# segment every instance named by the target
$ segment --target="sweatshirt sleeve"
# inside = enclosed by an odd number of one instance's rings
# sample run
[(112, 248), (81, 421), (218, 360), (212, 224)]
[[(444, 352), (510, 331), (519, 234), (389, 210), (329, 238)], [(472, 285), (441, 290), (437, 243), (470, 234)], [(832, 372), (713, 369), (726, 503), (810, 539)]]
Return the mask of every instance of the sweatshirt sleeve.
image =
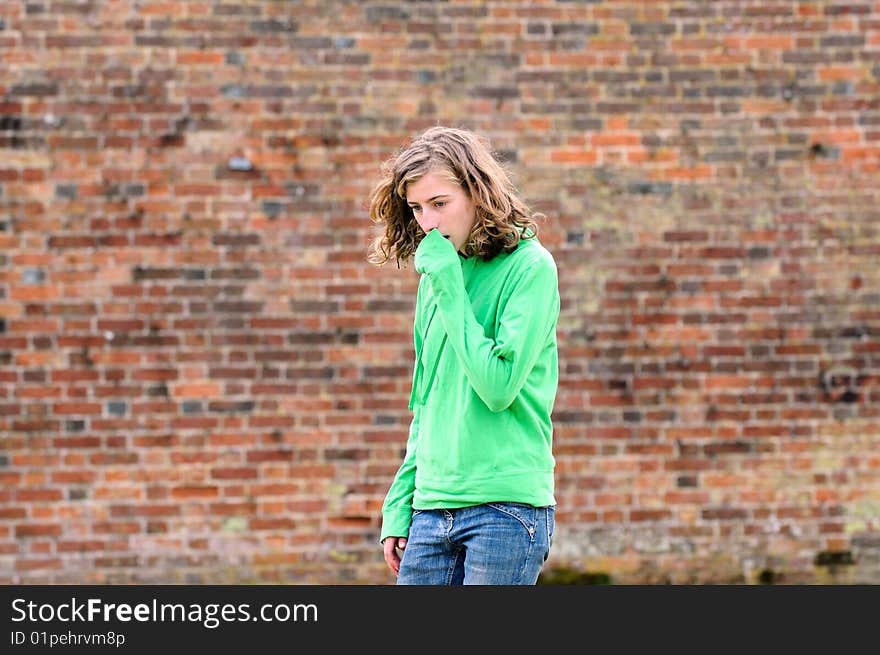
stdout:
[(388, 536), (408, 537), (412, 511), (412, 502), (415, 488), (416, 454), (418, 439), (418, 430), (420, 407), (416, 405), (410, 427), (405, 456), (386, 495), (382, 509), (382, 525), (380, 533), (380, 542)]
[[(380, 534), (380, 542), (388, 536), (396, 536), (405, 537), (409, 534), (415, 485), (416, 461), (416, 453), (418, 442), (420, 407), (413, 404), (411, 399), (410, 406), (413, 410), (413, 416), (410, 425), (404, 458), (386, 495), (382, 509), (382, 524)], [(421, 279), (417, 291), (415, 314), (413, 326), (413, 335), (415, 351), (415, 362), (411, 393), (415, 393), (420, 375), (419, 371), (422, 345), (421, 320), (423, 293)]]
[[(488, 338), (475, 317), (466, 291), (460, 266), (430, 266), (426, 271), (438, 308), (438, 314), (448, 337), (448, 343), (453, 349), (472, 387), (491, 411), (498, 412), (507, 409), (519, 394), (541, 351), (545, 347), (549, 330), (554, 329), (559, 311), (559, 296), (556, 266), (551, 258), (539, 253), (521, 260), (505, 290), (501, 303), (499, 326), (494, 339)], [(436, 247), (445, 248), (443, 244), (435, 241)]]

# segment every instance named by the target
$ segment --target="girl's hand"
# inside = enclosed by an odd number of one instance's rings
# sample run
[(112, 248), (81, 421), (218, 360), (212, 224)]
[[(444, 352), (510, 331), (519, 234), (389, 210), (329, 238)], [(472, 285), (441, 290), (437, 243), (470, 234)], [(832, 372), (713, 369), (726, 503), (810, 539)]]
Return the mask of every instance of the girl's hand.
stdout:
[(421, 274), (430, 274), (435, 273), (451, 265), (460, 266), (460, 262), (452, 242), (442, 236), (439, 230), (434, 228), (422, 239), (415, 253), (415, 271)]
[(398, 537), (390, 536), (383, 539), (384, 559), (396, 576), (399, 572), (401, 557), (397, 552), (398, 548), (401, 552), (406, 548), (407, 537)]

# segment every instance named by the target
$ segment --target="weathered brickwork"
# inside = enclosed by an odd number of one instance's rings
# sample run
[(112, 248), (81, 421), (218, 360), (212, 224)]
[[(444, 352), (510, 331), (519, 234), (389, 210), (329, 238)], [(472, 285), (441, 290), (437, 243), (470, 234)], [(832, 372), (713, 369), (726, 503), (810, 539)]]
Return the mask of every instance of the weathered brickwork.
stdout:
[(391, 265), (375, 270), (364, 259), (372, 231), (365, 204), (380, 163), (420, 130), (438, 123), (470, 127), (488, 135), (531, 207), (547, 215), (540, 234), (558, 260), (563, 306), (559, 324), (560, 388), (556, 409), (557, 529), (550, 567), (607, 573), (615, 582), (880, 582), (880, 5), (876, 1), (792, 0), (463, 2), (21, 0), (0, 7), (0, 582), (102, 583), (163, 582), (392, 583), (377, 542), (380, 504), (404, 450), (412, 357), (411, 326), (416, 274)]

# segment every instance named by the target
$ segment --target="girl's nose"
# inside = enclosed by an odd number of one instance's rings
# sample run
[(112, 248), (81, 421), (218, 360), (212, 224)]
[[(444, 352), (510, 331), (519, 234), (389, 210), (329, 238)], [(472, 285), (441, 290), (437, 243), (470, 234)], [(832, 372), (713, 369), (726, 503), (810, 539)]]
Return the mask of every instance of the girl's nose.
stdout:
[(420, 225), (425, 233), (429, 232), (430, 230), (438, 227), (438, 223), (436, 215), (425, 212), (420, 221)]

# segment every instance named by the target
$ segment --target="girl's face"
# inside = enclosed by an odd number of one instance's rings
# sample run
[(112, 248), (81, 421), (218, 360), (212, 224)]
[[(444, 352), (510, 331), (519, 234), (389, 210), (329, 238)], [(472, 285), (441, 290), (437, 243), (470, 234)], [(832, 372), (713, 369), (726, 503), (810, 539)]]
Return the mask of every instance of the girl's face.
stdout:
[(429, 172), (414, 182), (408, 184), (406, 190), (406, 200), (413, 213), (415, 219), (425, 234), (436, 227), (445, 238), (450, 239), (457, 252), (466, 244), (474, 225), (476, 214), (475, 207), (469, 196), (461, 186), (439, 172)]

